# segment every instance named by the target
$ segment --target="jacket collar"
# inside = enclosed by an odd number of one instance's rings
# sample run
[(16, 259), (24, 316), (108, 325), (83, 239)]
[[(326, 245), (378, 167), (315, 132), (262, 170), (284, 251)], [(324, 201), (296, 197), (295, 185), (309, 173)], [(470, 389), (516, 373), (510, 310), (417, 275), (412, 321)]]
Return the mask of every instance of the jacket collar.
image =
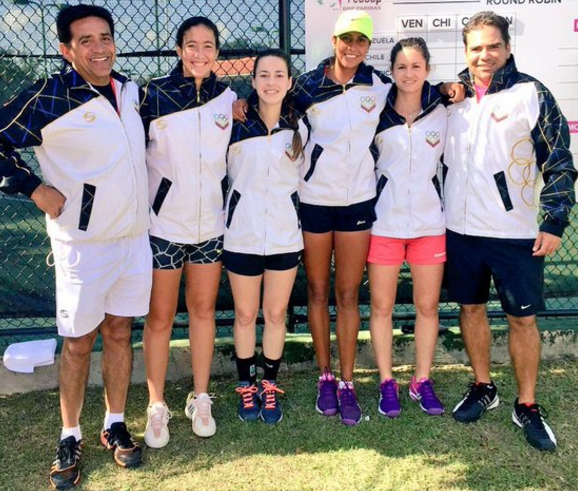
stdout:
[[(71, 89), (85, 89), (94, 90), (91, 84), (86, 81), (70, 64), (66, 63), (66, 65), (61, 69), (60, 74), (65, 84)], [(111, 77), (122, 84), (124, 84), (128, 81), (127, 77), (113, 70), (111, 73)]]
[[(330, 57), (322, 61), (315, 70), (315, 79), (318, 80), (318, 85), (321, 87), (330, 87), (338, 85), (328, 77), (328, 71), (330, 67), (334, 62), (334, 57)], [(363, 85), (373, 85), (373, 80), (372, 76), (374, 68), (362, 62), (358, 67), (352, 81), (347, 83), (346, 86)]]
[[(183, 74), (182, 63), (180, 60), (170, 73), (170, 77), (175, 85), (186, 94), (193, 99), (197, 99), (197, 91), (195, 79), (191, 77), (185, 77)], [(209, 76), (202, 81), (199, 93), (199, 101), (206, 102), (212, 99), (217, 83), (217, 77), (212, 71)]]
[[(262, 127), (267, 134), (268, 130), (265, 124), (262, 120), (258, 112), (258, 95), (254, 89), (249, 96), (247, 100), (248, 107), (247, 114), (247, 119), (257, 121)], [(278, 123), (278, 127), (273, 130), (276, 131), (283, 129), (297, 130), (297, 127), (291, 125), (289, 121), (288, 114), (289, 110), (286, 104), (283, 102), (280, 119)]]
[[(424, 116), (430, 112), (440, 103), (442, 98), (439, 90), (426, 81), (425, 81), (422, 89), (421, 98), (422, 113), (415, 119), (418, 119)], [(394, 84), (388, 94), (386, 101), (386, 106), (388, 110), (394, 111), (395, 104), (398, 92), (397, 86)]]
[[(496, 71), (492, 76), (486, 93), (489, 94), (495, 93), (508, 88), (515, 84), (518, 78), (519, 73), (516, 67), (514, 56), (511, 54), (505, 66)], [(468, 96), (473, 96), (475, 93), (474, 80), (468, 68), (458, 74), (460, 79), (467, 87)]]

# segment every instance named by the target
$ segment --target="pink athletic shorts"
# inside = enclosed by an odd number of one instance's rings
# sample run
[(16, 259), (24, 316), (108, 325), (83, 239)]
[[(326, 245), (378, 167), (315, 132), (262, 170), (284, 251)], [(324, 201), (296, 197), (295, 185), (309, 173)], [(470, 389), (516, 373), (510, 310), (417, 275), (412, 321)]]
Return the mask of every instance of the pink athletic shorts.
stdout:
[(399, 265), (406, 261), (410, 264), (419, 265), (432, 265), (446, 262), (446, 251), (445, 234), (436, 236), (428, 236), (410, 239), (403, 239), (371, 235), (368, 258), (367, 262), (383, 265)]

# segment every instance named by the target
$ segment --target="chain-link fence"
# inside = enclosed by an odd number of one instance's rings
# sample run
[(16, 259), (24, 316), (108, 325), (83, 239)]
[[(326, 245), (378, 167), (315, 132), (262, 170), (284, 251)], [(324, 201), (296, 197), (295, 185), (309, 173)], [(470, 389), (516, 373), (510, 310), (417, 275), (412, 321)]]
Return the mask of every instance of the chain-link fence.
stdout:
[[(176, 62), (174, 35), (181, 21), (192, 15), (204, 15), (213, 20), (220, 30), (222, 43), (217, 74), (227, 80), (241, 97), (249, 92), (248, 76), (254, 55), (265, 47), (278, 47), (291, 54), (294, 71), (298, 73), (304, 70), (305, 37), (304, 0), (195, 0), (122, 0), (90, 2), (108, 7), (115, 19), (118, 56), (116, 68), (140, 82), (168, 73)], [(49, 247), (44, 228), (44, 218), (30, 201), (20, 196), (0, 195), (0, 350), (7, 336), (21, 340), (54, 332), (54, 272), (48, 265)], [(0, 104), (4, 102), (34, 80), (58, 70), (61, 64), (55, 27), (55, 16), (63, 4), (29, 0), (0, 0)], [(554, 315), (578, 315), (578, 228), (575, 218), (567, 233), (563, 249), (546, 264), (546, 290), (548, 313)], [(290, 329), (306, 329), (306, 289), (304, 272), (300, 270), (291, 302)], [(414, 313), (411, 303), (411, 283), (408, 270), (404, 269), (400, 277), (395, 320), (400, 323), (413, 321)], [(221, 333), (230, 333), (233, 305), (228, 284), (224, 275), (218, 303), (217, 321)], [(369, 292), (365, 280), (360, 297), (362, 313), (368, 315)], [(456, 316), (457, 308), (442, 299), (441, 317)], [(492, 315), (501, 315), (499, 304), (491, 303)], [(34, 158), (29, 151), (23, 154), (35, 168)], [(179, 315), (177, 322), (186, 326), (186, 315)], [(184, 302), (180, 301), (180, 311), (184, 311)]]

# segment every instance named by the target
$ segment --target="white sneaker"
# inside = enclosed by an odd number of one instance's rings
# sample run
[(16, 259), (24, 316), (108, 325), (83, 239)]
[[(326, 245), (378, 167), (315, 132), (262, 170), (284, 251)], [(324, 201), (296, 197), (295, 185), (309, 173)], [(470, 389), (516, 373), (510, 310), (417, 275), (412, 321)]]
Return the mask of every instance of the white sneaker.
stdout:
[(163, 402), (156, 402), (148, 406), (147, 411), (147, 423), (145, 431), (144, 439), (147, 446), (153, 448), (160, 448), (164, 447), (168, 444), (170, 437), (168, 426), (168, 422), (172, 418), (172, 414), (167, 405)]
[(192, 420), (192, 429), (195, 434), (200, 437), (212, 437), (216, 432), (216, 423), (211, 414), (211, 409), (212, 401), (210, 397), (207, 393), (199, 393), (196, 397), (192, 391), (187, 397), (185, 413), (188, 418)]

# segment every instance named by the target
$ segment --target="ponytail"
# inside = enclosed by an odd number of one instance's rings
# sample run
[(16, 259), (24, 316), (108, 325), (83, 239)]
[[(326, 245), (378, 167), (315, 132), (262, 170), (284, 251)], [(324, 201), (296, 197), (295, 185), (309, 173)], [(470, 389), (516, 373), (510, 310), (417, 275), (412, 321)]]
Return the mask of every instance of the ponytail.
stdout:
[(299, 118), (297, 117), (297, 113), (294, 107), (294, 103), (292, 93), (288, 92), (284, 100), (284, 104), (286, 108), (287, 112), (287, 119), (290, 125), (293, 129), (292, 150), (293, 160), (296, 160), (303, 155), (303, 144), (301, 134), (299, 131)]

